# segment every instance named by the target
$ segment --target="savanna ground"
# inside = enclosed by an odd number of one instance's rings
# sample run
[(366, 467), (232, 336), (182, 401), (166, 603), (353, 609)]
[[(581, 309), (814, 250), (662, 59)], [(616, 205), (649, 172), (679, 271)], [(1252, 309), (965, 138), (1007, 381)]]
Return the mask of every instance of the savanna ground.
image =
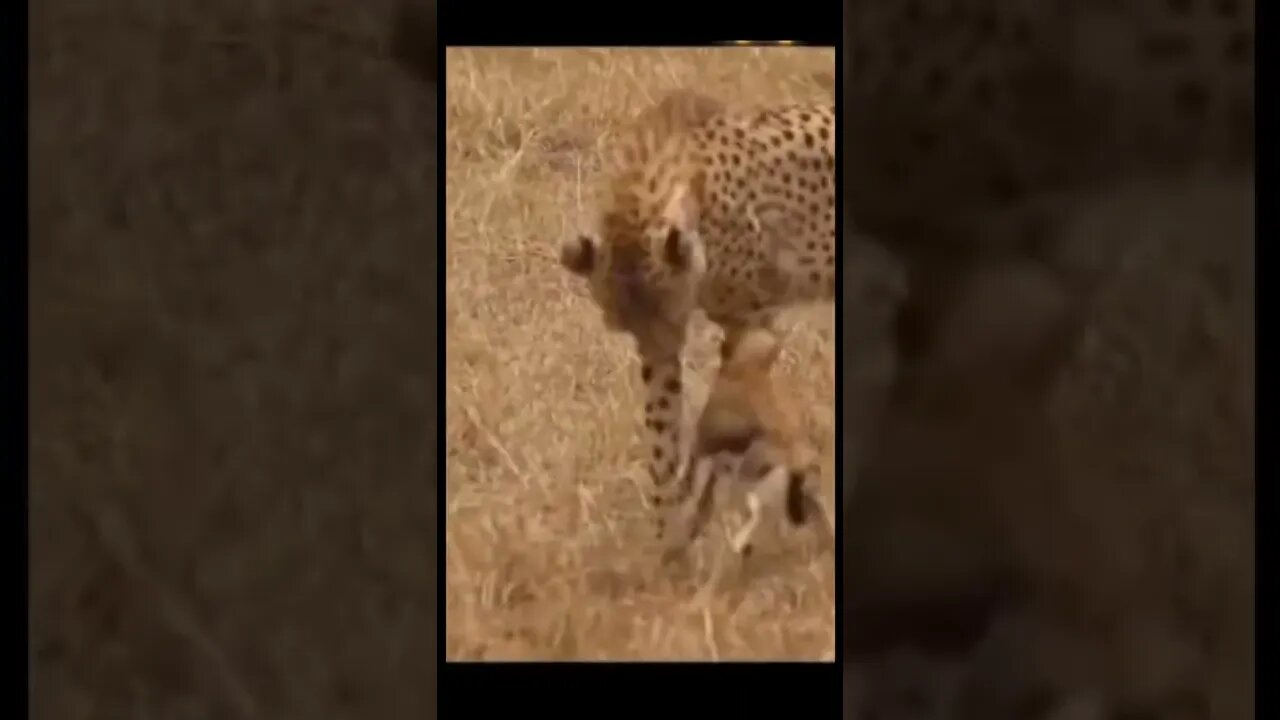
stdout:
[[(750, 579), (731, 574), (711, 595), (699, 596), (708, 574), (705, 563), (696, 563), (688, 575), (660, 571), (652, 554), (654, 521), (640, 449), (642, 399), (636, 354), (629, 338), (607, 332), (585, 289), (558, 265), (558, 242), (590, 221), (604, 146), (624, 122), (674, 88), (694, 88), (731, 104), (833, 100), (834, 51), (816, 48), (732, 48), (671, 50), (499, 49), (449, 48), (446, 67), (447, 389), (446, 656), (455, 659), (820, 659), (835, 653), (833, 556), (815, 554), (809, 532), (791, 533)], [(831, 307), (796, 312), (794, 330), (779, 373), (810, 410), (812, 436), (826, 452), (825, 495), (833, 503), (834, 349)], [(713, 326), (705, 322), (696, 327), (688, 374), (707, 379), (714, 364)], [(715, 532), (700, 557), (723, 546)]]

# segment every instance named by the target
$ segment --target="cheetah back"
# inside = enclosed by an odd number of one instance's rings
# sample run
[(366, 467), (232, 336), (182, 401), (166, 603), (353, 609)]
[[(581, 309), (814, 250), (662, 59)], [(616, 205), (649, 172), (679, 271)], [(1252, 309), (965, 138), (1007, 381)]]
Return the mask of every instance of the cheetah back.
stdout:
[(707, 178), (698, 229), (706, 250), (707, 269), (698, 302), (712, 320), (727, 326), (744, 324), (753, 312), (814, 300), (829, 300), (834, 296), (835, 264), (835, 136), (834, 107), (827, 105), (795, 105), (717, 117), (695, 133), (693, 158)]

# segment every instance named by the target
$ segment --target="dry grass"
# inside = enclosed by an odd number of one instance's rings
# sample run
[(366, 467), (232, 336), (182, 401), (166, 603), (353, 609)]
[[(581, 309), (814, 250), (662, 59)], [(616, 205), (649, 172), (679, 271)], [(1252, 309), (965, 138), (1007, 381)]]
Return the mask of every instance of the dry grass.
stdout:
[(437, 277), (435, 89), (413, 81), (383, 52), (394, 0), (173, 4), (133, 0), (108, 7), (69, 0), (33, 6), (30, 25), (29, 498), (29, 716), (36, 719), (170, 718), (310, 718), (432, 718), (436, 707), (436, 549)]
[[(607, 333), (592, 302), (556, 261), (558, 242), (589, 216), (602, 147), (621, 123), (671, 89), (690, 86), (735, 105), (831, 98), (834, 53), (824, 48), (728, 48), (691, 50), (450, 49), (447, 58), (447, 462), (447, 657), (456, 659), (821, 659), (834, 653), (834, 570), (830, 555), (817, 555), (809, 532), (785, 536), (784, 547), (763, 561), (768, 571), (731, 577), (710, 595), (698, 595), (707, 570), (697, 561), (686, 575), (659, 571), (652, 553), (653, 513), (646, 500), (647, 480), (639, 457), (641, 392), (634, 349), (628, 338)], [(782, 371), (813, 411), (811, 428), (832, 460), (834, 356), (830, 307), (811, 318), (800, 316)], [(713, 325), (696, 327), (690, 371), (707, 378)], [(826, 473), (826, 495), (835, 498), (831, 472)]]

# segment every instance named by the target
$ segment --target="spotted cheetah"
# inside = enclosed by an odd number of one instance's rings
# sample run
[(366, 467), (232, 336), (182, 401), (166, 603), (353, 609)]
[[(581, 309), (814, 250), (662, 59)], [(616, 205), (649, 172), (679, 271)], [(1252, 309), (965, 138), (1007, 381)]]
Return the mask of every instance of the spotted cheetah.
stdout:
[(711, 515), (720, 486), (727, 485), (729, 496), (744, 496), (751, 517), (732, 539), (733, 551), (743, 555), (750, 554), (753, 537), (763, 521), (775, 525), (780, 509), (793, 526), (813, 522), (828, 548), (835, 538), (832, 523), (812, 487), (820, 474), (817, 451), (805, 436), (798, 409), (770, 375), (783, 344), (780, 336), (768, 329), (754, 328), (729, 338), (722, 346), (723, 360), (697, 424), (696, 437), (678, 499), (687, 531), (666, 550), (670, 559), (688, 542), (700, 535)]
[(963, 266), (985, 263), (993, 255), (1055, 261), (1055, 230), (1076, 199), (1134, 180), (1210, 169), (1228, 173), (1252, 168), (1254, 153), (1254, 0), (846, 0), (842, 99), (843, 209), (861, 229), (880, 239), (908, 263), (913, 297), (904, 308), (901, 326), (904, 361), (922, 352)]
[(572, 273), (587, 280), (608, 328), (630, 334), (637, 342), (646, 394), (645, 415), (655, 502), (660, 508), (659, 535), (664, 535), (664, 515), (680, 463), (683, 398), (681, 379), (682, 353), (691, 316), (699, 308), (731, 337), (751, 327), (773, 327), (778, 312), (787, 306), (833, 300), (835, 289), (835, 122), (833, 105), (788, 105), (743, 112), (729, 112), (721, 103), (691, 91), (675, 91), (637, 118), (619, 140), (596, 230), (563, 242), (560, 262)]

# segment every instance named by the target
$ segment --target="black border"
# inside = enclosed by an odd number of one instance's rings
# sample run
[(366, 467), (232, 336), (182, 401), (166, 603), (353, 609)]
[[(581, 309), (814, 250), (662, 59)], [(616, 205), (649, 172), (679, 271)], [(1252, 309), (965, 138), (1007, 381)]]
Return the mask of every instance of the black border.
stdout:
[(838, 718), (842, 716), (842, 692), (837, 677), (839, 664), (802, 662), (714, 663), (634, 662), (516, 662), (443, 662), (438, 709), (441, 717), (450, 717), (450, 711), (476, 718), (503, 717), (500, 712), (554, 709), (558, 717), (571, 716), (606, 717), (615, 713), (648, 718), (738, 718), (773, 717)]
[[(1276, 236), (1273, 231), (1276, 206), (1264, 198), (1276, 198), (1271, 166), (1273, 143), (1263, 128), (1274, 128), (1274, 102), (1261, 100), (1257, 88), (1264, 87), (1269, 65), (1263, 58), (1273, 52), (1274, 42), (1258, 42), (1270, 20), (1267, 13), (1273, 13), (1274, 6), (1267, 2), (1255, 4), (1254, 48), (1255, 108), (1254, 136), (1256, 161), (1255, 174), (1255, 331), (1254, 344), (1255, 360), (1254, 373), (1255, 395), (1260, 399), (1267, 395), (1269, 376), (1260, 369), (1273, 367), (1264, 357), (1262, 317), (1264, 283), (1259, 282), (1259, 268), (1266, 265), (1264, 258), (1269, 251), (1268, 242)], [(1271, 508), (1270, 484), (1259, 480), (1266, 475), (1257, 469), (1264, 464), (1265, 449), (1271, 446), (1259, 441), (1267, 423), (1263, 418), (1272, 403), (1255, 401), (1255, 472), (1254, 481), (1255, 503), (1254, 531), (1255, 539), (1255, 600), (1253, 620), (1256, 634), (1254, 679), (1255, 717), (1266, 717), (1267, 713), (1259, 709), (1269, 704), (1263, 698), (1263, 689), (1272, 690), (1272, 683), (1259, 684), (1258, 678), (1269, 675), (1264, 669), (1269, 640), (1274, 631), (1274, 621), (1269, 611), (1274, 607), (1273, 591), (1275, 580), (1272, 572), (1259, 576), (1257, 568), (1267, 566), (1263, 558), (1270, 554), (1263, 539), (1269, 532), (1265, 516)]]
[(836, 2), (761, 6), (729, 2), (648, 2), (628, 4), (586, 2), (551, 5), (543, 3), (499, 2), (469, 3), (462, 0), (442, 0), (439, 13), (443, 45), (468, 46), (703, 46), (735, 41), (790, 41), (802, 44), (839, 47), (843, 5)]
[(13, 293), (13, 329), (20, 340), (12, 346), (14, 357), (9, 376), (18, 387), (13, 389), (20, 416), (14, 420), (12, 447), (8, 455), (16, 460), (21, 476), (18, 492), (19, 503), (13, 525), (19, 536), (17, 544), (17, 569), (20, 586), (21, 630), (22, 646), (20, 651), (21, 663), (27, 670), (21, 683), (21, 708), (23, 717), (30, 717), (32, 650), (30, 626), (30, 504), (29, 425), (29, 275), (30, 245), (29, 173), (30, 163), (29, 117), (29, 8), (25, 2), (16, 8), (14, 38), (13, 54), (15, 61), (12, 65), (14, 100), (11, 107), (17, 117), (14, 121), (15, 142), (22, 142), (15, 155), (23, 161), (16, 187), (21, 188), (15, 203), (15, 213), (21, 225), (22, 241), (5, 244), (12, 249), (13, 256), (7, 264), (14, 276), (5, 290)]
[[(667, 663), (657, 662), (496, 663), (446, 662), (444, 603), (438, 604), (438, 711), (485, 715), (485, 711), (528, 710), (541, 706), (572, 714), (608, 712), (620, 705), (627, 709), (683, 715), (709, 711), (723, 715), (727, 711), (754, 715), (780, 711), (818, 717), (842, 716), (842, 646), (841, 594), (843, 590), (841, 552), (836, 548), (836, 662)], [(843, 5), (836, 3), (778, 12), (776, 7), (762, 12), (727, 3), (558, 6), (493, 2), (477, 4), (453, 0), (440, 5), (438, 67), (444, 68), (446, 46), (705, 46), (751, 41), (834, 47), (836, 51), (835, 77), (838, 88), (843, 64), (840, 47)], [(438, 108), (438, 180), (441, 196), (445, 191), (446, 82), (441, 81)], [(445, 213), (438, 214), (440, 273), (445, 269)], [(441, 522), (438, 552), (439, 585), (445, 586), (444, 526)], [(444, 277), (439, 277), (439, 322), (444, 325)], [(834, 303), (837, 349), (841, 340), (840, 302)], [(444, 447), (444, 408), (441, 400), (437, 430)], [(448, 508), (443, 477), (438, 483), (441, 508)], [(843, 163), (837, 162), (836, 187), (839, 192)], [(835, 513), (838, 533), (843, 512), (838, 502)], [(841, 405), (837, 396), (836, 430), (839, 434)], [(842, 461), (842, 448), (836, 443), (836, 466)], [(440, 373), (440, 398), (445, 398), (444, 375)], [(841, 394), (842, 382), (837, 369), (836, 394)], [(835, 99), (838, 122), (841, 103)], [(442, 339), (441, 368), (445, 351)]]

